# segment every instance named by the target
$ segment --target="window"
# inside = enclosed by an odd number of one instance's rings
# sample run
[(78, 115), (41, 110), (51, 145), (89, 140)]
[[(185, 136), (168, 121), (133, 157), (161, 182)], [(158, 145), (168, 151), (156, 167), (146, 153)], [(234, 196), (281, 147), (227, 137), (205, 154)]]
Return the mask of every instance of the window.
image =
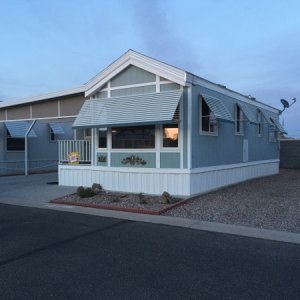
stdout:
[(205, 133), (211, 133), (209, 134), (217, 133), (217, 120), (213, 113), (203, 98), (201, 98), (201, 131)]
[(85, 128), (84, 131), (84, 139), (90, 139), (91, 137), (91, 128)]
[(257, 127), (258, 131), (258, 136), (262, 136), (262, 116), (261, 111), (258, 111), (257, 119), (258, 121)]
[(166, 124), (164, 125), (163, 126), (163, 147), (178, 147), (178, 132), (179, 134), (178, 124)]
[(238, 134), (242, 135), (243, 133), (243, 113), (240, 107), (238, 106), (240, 105), (236, 105), (235, 116), (235, 124), (236, 134)]
[(49, 138), (51, 142), (55, 142), (56, 140), (56, 136), (51, 127), (49, 127)]
[(120, 127), (112, 128), (112, 149), (144, 149), (155, 148), (155, 126), (134, 126), (130, 127)]
[(98, 148), (107, 148), (107, 128), (100, 128), (98, 132)]
[(277, 134), (276, 127), (272, 118), (270, 118), (270, 120), (273, 124), (274, 125), (269, 125), (269, 142), (276, 142), (277, 140)]
[(6, 136), (6, 147), (7, 151), (24, 151), (25, 149), (25, 139), (23, 138), (15, 138), (11, 137), (11, 136), (8, 130), (7, 129)]

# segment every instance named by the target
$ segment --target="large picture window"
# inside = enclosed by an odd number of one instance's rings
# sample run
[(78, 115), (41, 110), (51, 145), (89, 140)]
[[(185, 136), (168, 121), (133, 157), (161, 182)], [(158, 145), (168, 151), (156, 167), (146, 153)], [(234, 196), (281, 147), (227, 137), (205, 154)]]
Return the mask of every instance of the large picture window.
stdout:
[(217, 132), (217, 120), (213, 113), (203, 98), (201, 100), (201, 132), (204, 133), (216, 134)]
[(163, 125), (163, 147), (178, 147), (178, 135), (179, 131), (178, 128), (178, 124), (167, 124)]
[(25, 149), (25, 139), (23, 138), (15, 138), (11, 137), (11, 136), (8, 130), (7, 129), (6, 138), (6, 150), (9, 151), (24, 151)]
[(107, 148), (107, 129), (105, 128), (101, 128), (100, 130), (99, 128), (98, 135), (98, 148)]
[(155, 125), (151, 126), (142, 126), (122, 127), (118, 127), (112, 128), (112, 149), (142, 149), (155, 148)]

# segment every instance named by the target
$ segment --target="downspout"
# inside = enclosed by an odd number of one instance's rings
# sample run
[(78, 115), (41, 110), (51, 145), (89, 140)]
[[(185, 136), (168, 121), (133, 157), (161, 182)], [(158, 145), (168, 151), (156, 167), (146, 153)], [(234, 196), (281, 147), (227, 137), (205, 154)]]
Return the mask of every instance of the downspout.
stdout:
[(25, 176), (28, 176), (28, 136), (36, 121), (37, 120), (33, 120), (33, 121), (28, 129), (25, 134)]

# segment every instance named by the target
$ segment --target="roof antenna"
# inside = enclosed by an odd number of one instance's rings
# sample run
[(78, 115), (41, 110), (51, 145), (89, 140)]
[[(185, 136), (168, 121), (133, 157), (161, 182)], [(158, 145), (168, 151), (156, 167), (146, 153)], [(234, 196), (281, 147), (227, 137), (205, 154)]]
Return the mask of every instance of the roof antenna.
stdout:
[(279, 114), (282, 114), (285, 109), (290, 107), (296, 102), (296, 98), (293, 98), (292, 101), (294, 101), (290, 104), (287, 100), (283, 99), (280, 100), (283, 106), (283, 110), (281, 110)]

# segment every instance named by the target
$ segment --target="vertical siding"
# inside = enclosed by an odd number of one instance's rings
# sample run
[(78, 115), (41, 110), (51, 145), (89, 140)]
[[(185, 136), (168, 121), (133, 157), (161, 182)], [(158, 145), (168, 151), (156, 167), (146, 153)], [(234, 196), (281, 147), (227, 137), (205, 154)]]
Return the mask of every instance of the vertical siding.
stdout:
[(111, 97), (115, 97), (133, 95), (140, 94), (155, 93), (156, 89), (156, 87), (155, 85), (151, 85), (149, 86), (145, 86), (128, 88), (113, 90), (111, 92)]
[(225, 106), (229, 109), (230, 113), (234, 116), (234, 105), (237, 100), (200, 86), (194, 86), (193, 89), (193, 126), (192, 147), (193, 151), (192, 164), (193, 168), (239, 163), (243, 163), (243, 143), (244, 139), (248, 139), (249, 147), (248, 157), (250, 161), (257, 161), (269, 159), (277, 159), (279, 156), (279, 149), (277, 143), (270, 143), (268, 139), (268, 125), (265, 123), (263, 127), (263, 137), (258, 137), (257, 132), (257, 125), (246, 122), (244, 124), (244, 135), (235, 135), (235, 124), (232, 122), (218, 121), (218, 135), (214, 136), (200, 135), (199, 130), (200, 121), (199, 114), (199, 103), (198, 96), (202, 93), (215, 97), (224, 101)]

